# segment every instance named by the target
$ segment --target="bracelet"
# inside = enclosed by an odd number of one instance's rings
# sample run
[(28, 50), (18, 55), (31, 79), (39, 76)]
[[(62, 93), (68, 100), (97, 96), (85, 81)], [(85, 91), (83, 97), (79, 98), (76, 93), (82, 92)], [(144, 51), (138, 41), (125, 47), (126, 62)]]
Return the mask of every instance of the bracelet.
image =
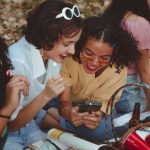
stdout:
[(8, 127), (6, 125), (1, 136), (1, 138), (4, 138), (6, 135), (8, 131)]
[(8, 119), (12, 118), (10, 117), (12, 116), (8, 116), (0, 114), (0, 117)]
[(64, 118), (65, 118), (64, 113), (65, 110), (68, 109), (68, 106), (65, 106), (62, 110), (62, 112), (61, 113)]

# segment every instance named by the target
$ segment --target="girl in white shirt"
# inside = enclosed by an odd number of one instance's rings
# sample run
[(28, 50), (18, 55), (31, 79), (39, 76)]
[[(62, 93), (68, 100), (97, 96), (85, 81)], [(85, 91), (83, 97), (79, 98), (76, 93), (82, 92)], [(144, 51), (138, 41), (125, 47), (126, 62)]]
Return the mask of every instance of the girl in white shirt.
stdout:
[(5, 145), (3, 150), (13, 150), (11, 149), (19, 150), (32, 143), (43, 138), (46, 136), (44, 132), (42, 132), (40, 128), (48, 129), (51, 127), (60, 127), (59, 122), (43, 110), (42, 109), (45, 105), (55, 97), (59, 95), (64, 89), (64, 84), (63, 79), (60, 74), (55, 75), (64, 59), (67, 55), (74, 54), (74, 45), (78, 40), (80, 36), (81, 32), (81, 21), (80, 14), (79, 10), (77, 6), (60, 1), (50, 0), (52, 1), (47, 0), (40, 5), (36, 8), (31, 11), (27, 19), (27, 24), (24, 33), (26, 35), (13, 45), (9, 47), (9, 56), (15, 68), (15, 73), (20, 74), (26, 76), (30, 83), (29, 96), (23, 97), (22, 95), (21, 97), (19, 105), (16, 111), (12, 116), (12, 120), (9, 124), (9, 130), (12, 131), (8, 133), (8, 137)]

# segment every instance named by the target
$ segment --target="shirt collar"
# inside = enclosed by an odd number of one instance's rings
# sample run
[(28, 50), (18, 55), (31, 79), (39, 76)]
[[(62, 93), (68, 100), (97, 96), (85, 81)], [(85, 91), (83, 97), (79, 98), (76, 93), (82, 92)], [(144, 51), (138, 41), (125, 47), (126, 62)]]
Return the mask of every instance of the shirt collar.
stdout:
[(29, 44), (31, 52), (31, 56), (32, 64), (33, 75), (34, 79), (39, 77), (46, 73), (46, 71), (44, 63), (41, 55), (39, 50), (33, 45)]
[(49, 59), (47, 64), (47, 68), (46, 69), (41, 55), (40, 52), (34, 45), (30, 44), (29, 45), (31, 52), (32, 68), (33, 66), (32, 71), (33, 69), (33, 75), (34, 79), (39, 77), (45, 74), (46, 74), (46, 78), (45, 82), (50, 78), (53, 76), (58, 75), (60, 70), (61, 64), (58, 63), (51, 59)]

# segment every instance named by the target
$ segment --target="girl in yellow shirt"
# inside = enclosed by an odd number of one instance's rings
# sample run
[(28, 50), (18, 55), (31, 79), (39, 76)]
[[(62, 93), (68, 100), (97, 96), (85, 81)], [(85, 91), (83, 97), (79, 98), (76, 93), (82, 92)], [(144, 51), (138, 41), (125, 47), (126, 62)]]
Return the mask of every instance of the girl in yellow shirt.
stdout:
[[(65, 86), (65, 90), (60, 96), (60, 103), (61, 123), (61, 127), (72, 132), (79, 134), (82, 136), (101, 140), (105, 140), (106, 136), (105, 132), (105, 128), (104, 115), (107, 117), (110, 137), (112, 137), (112, 130), (111, 125), (110, 118), (109, 114), (105, 114), (108, 101), (111, 96), (115, 91), (117, 89), (126, 83), (127, 71), (126, 66), (132, 62), (135, 62), (140, 57), (140, 53), (137, 48), (136, 41), (126, 32), (119, 27), (107, 24), (108, 21), (102, 20), (98, 17), (93, 17), (85, 20), (83, 26), (83, 30), (80, 38), (76, 45), (76, 50), (74, 56), (66, 58), (62, 66), (61, 73), (64, 78)], [(89, 113), (88, 111), (82, 113), (79, 111), (79, 107), (74, 107), (73, 102), (77, 105), (85, 101), (86, 100), (92, 100), (101, 102), (102, 106), (100, 110)], [(122, 91), (116, 96), (115, 102), (119, 100)]]

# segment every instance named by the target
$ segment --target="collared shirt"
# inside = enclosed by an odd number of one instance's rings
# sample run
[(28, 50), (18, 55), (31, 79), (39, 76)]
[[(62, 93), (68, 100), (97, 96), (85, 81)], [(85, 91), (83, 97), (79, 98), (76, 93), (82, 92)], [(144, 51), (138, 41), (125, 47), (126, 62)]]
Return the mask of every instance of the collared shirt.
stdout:
[[(102, 106), (101, 109), (104, 113), (106, 110), (106, 108), (109, 100), (112, 95), (115, 91), (126, 83), (127, 73), (127, 69), (128, 68), (124, 67), (119, 74), (115, 72), (117, 71), (114, 65), (112, 67), (108, 67), (97, 77), (95, 77), (95, 74), (92, 74), (86, 73), (84, 69), (82, 64), (80, 64), (76, 61), (70, 56), (71, 57), (66, 57), (63, 63), (61, 70), (61, 74), (64, 78), (64, 81), (66, 86), (70, 86), (72, 90), (72, 101), (75, 103), (79, 103), (85, 100), (96, 100), (102, 102)], [(121, 96), (122, 90), (118, 92), (115, 98), (115, 102), (119, 100), (120, 96)]]
[(9, 53), (9, 58), (10, 58), (13, 65), (14, 66), (15, 74), (22, 75), (26, 76), (30, 84), (29, 91), (29, 96), (24, 97), (23, 94), (20, 94), (21, 98), (20, 99), (20, 103), (17, 109), (13, 114), (11, 118), (11, 119), (15, 119), (19, 111), (29, 103), (38, 95), (39, 95), (44, 88), (45, 86), (46, 81), (53, 76), (59, 74), (60, 67), (61, 65), (50, 59), (48, 60), (47, 67), (45, 67), (43, 60), (39, 51), (36, 47), (31, 44), (27, 42), (27, 41), (24, 37), (14, 44), (10, 46), (8, 51)]

